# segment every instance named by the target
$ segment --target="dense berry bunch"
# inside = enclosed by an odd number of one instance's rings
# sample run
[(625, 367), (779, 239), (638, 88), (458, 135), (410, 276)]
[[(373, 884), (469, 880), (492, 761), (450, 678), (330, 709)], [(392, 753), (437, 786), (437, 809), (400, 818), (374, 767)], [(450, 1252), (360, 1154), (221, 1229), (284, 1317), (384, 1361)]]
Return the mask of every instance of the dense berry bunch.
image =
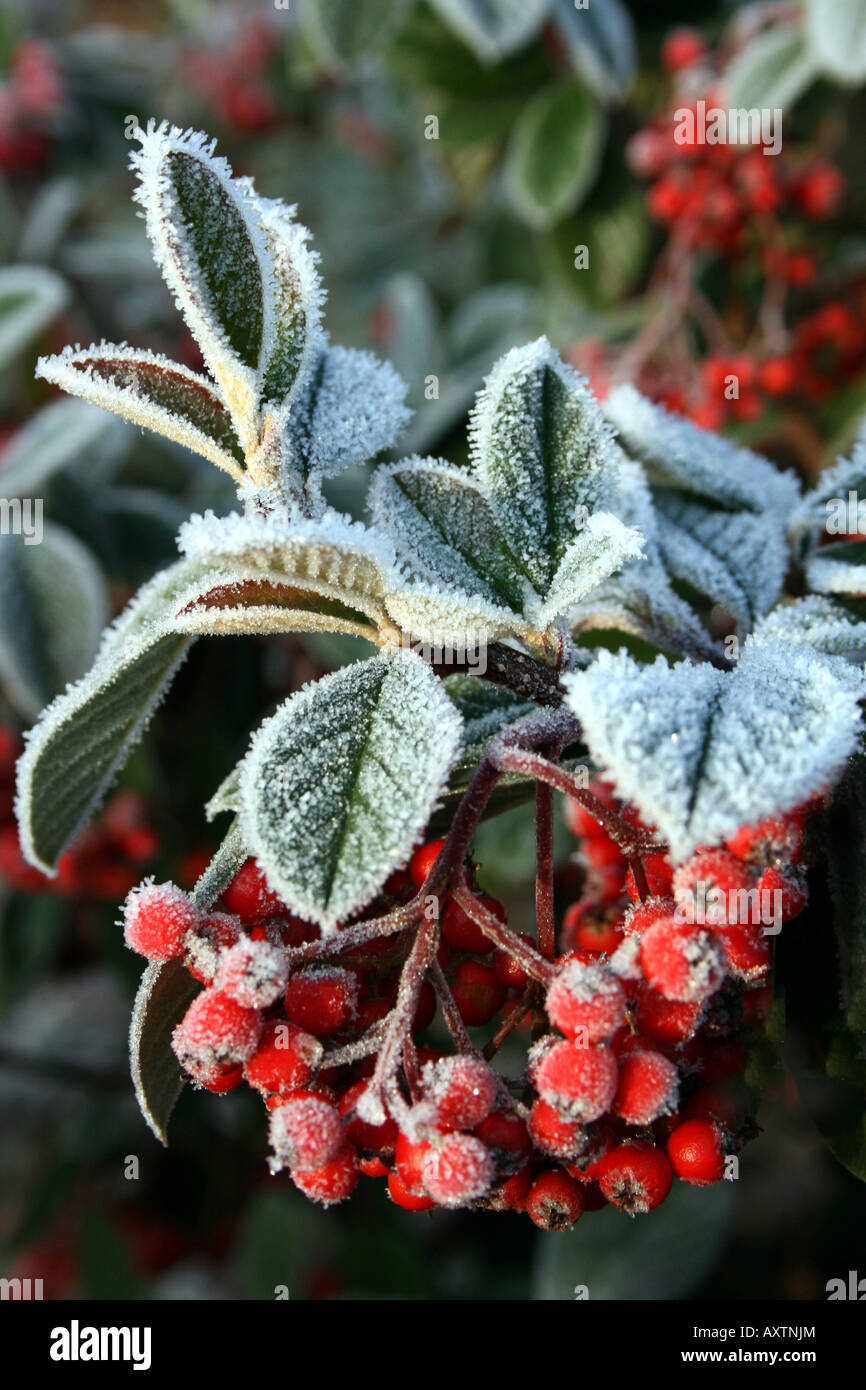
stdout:
[[(399, 1009), (408, 953), (399, 933), (364, 936), (364, 922), (326, 938), (279, 903), (254, 860), (247, 860), (209, 913), (174, 885), (147, 882), (128, 896), (124, 918), (126, 944), (155, 963), (179, 958), (203, 987), (174, 1031), (173, 1050), (190, 1080), (219, 1094), (246, 1083), (260, 1095), (268, 1112), (271, 1172), (285, 1172), (309, 1198), (329, 1205), (349, 1197), (362, 1174), (385, 1181), (391, 1200), (408, 1209), (453, 1208), (524, 1211), (544, 1229), (566, 1229), (585, 1211), (613, 1203), (631, 1214), (648, 1212), (665, 1199), (674, 1177), (701, 1186), (729, 1175), (726, 1165), (755, 1130), (744, 1073), (748, 1027), (767, 1013), (772, 936), (804, 905), (805, 812), (743, 828), (723, 847), (699, 851), (674, 870), (662, 846), (628, 862), (620, 846), (624, 828), (649, 839), (653, 832), (599, 780), (584, 801), (566, 801), (568, 826), (579, 839), (586, 893), (563, 914), (559, 957), (545, 962), (529, 938), (511, 933), (502, 904), (476, 890), (444, 898), (426, 978), (414, 994), (395, 1095), (375, 1101), (388, 1023)], [(431, 841), (389, 883), (377, 908), (392, 912), (424, 892), (445, 842)], [(523, 1076), (505, 1077), (492, 1062), (507, 1034), (533, 1030)], [(443, 1053), (434, 1024), (438, 1004), (453, 1045)]]

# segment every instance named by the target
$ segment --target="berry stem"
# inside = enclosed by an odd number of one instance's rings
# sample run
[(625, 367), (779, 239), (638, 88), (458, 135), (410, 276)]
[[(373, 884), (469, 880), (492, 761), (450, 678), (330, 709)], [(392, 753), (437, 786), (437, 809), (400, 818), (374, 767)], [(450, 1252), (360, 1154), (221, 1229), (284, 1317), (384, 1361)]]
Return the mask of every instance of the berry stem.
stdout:
[(642, 860), (639, 855), (634, 855), (629, 857), (629, 863), (634, 879), (635, 885), (640, 896), (641, 902), (647, 901), (651, 895), (644, 866)]
[(470, 890), (464, 876), (463, 881), (456, 886), (453, 892), (453, 899), (494, 944), (510, 954), (526, 973), (546, 987), (552, 982), (555, 972), (551, 964), (501, 922)]
[(536, 886), (535, 891), (536, 913), (536, 933), (539, 950), (551, 962), (555, 956), (555, 937), (553, 891), (554, 860), (553, 851), (553, 787), (540, 781), (536, 785)]
[(494, 1057), (507, 1038), (526, 1016), (530, 1012), (540, 1004), (541, 997), (537, 982), (533, 980), (525, 988), (522, 995), (511, 1007), (494, 1034), (484, 1047), (483, 1054), (488, 1061)]

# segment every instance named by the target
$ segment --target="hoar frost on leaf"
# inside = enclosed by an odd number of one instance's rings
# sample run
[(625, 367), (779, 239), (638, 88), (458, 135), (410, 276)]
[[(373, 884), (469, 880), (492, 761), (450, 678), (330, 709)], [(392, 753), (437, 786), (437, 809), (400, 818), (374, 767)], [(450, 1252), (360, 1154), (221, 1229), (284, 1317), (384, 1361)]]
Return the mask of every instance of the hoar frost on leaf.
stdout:
[(859, 621), (838, 604), (822, 595), (810, 595), (801, 599), (780, 605), (759, 622), (748, 639), (749, 645), (770, 641), (784, 642), (803, 647), (816, 654), (824, 654), (834, 662), (862, 664), (866, 659), (866, 622)]
[(675, 860), (685, 859), (697, 846), (718, 843), (740, 826), (789, 811), (834, 783), (856, 743), (861, 723), (857, 692), (848, 682), (837, 679), (824, 660), (799, 647), (770, 641), (744, 647), (739, 663), (731, 673), (682, 661), (671, 667), (660, 657), (652, 666), (641, 666), (625, 653), (602, 653), (588, 670), (563, 677), (569, 704), (579, 718), (591, 756), (625, 798), (634, 802), (643, 817), (665, 835)]
[(392, 871), (404, 863), (422, 835), (459, 750), (462, 720), (428, 666), (412, 653), (400, 652), (343, 668), (298, 691), (258, 730), (241, 768), (241, 823), (248, 843), (272, 887), (293, 910), (332, 932), (339, 922), (369, 903)]
[(431, 0), (433, 6), (445, 21), (472, 49), (483, 62), (493, 64), (523, 46), (539, 29), (550, 4), (550, 0)]

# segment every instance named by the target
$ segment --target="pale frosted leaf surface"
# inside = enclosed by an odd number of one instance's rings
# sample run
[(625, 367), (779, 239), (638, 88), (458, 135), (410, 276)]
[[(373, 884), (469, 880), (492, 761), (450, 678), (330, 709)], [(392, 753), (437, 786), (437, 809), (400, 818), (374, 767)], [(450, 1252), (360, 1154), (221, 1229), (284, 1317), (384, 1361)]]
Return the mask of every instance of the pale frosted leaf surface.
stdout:
[(240, 764), (237, 764), (232, 770), (222, 781), (216, 791), (205, 806), (205, 816), (209, 822), (214, 820), (221, 814), (232, 811), (238, 811), (240, 804)]
[(745, 648), (733, 672), (682, 662), (670, 667), (662, 657), (650, 666), (640, 666), (627, 655), (602, 652), (589, 669), (563, 677), (570, 705), (580, 720), (590, 753), (623, 797), (633, 801), (642, 815), (669, 841), (673, 857), (680, 861), (700, 845), (718, 843), (741, 825), (790, 810), (835, 783), (856, 744), (861, 720), (856, 691), (835, 677), (823, 659), (789, 644), (769, 642)]
[(518, 49), (528, 42), (539, 29), (550, 6), (550, 0), (430, 0), (433, 6), (451, 29), (463, 39), (483, 62), (490, 63), (495, 62)]
[(819, 593), (846, 595), (866, 595), (866, 550), (862, 538), (858, 541), (836, 543), (816, 550), (806, 558), (804, 568), (808, 588)]
[[(796, 536), (803, 531), (815, 529), (824, 530), (827, 522), (838, 509), (838, 504), (848, 505), (849, 493), (857, 493), (857, 500), (866, 499), (866, 440), (858, 439), (854, 446), (850, 459), (840, 458), (836, 463), (822, 471), (815, 486), (805, 494), (791, 515), (790, 526), (791, 533)], [(852, 517), (856, 522), (856, 500)]]
[(288, 418), (289, 464), (306, 478), (331, 476), (357, 464), (368, 461), (395, 444), (412, 416), (405, 404), (407, 387), (390, 364), (381, 362), (371, 353), (336, 347), (321, 352), (303, 394)]
[(234, 429), (232, 419), (214, 383), (181, 365), (148, 351), (103, 343), (81, 351), (68, 348), (56, 356), (39, 358), (36, 374), (70, 393), (113, 413), (139, 427), (153, 431), (200, 454), (240, 481), (244, 456)]
[(143, 732), (186, 653), (190, 638), (172, 631), (169, 625), (178, 594), (189, 585), (196, 567), (182, 562), (161, 573), (145, 587), (104, 635), (97, 658), (89, 674), (52, 701), (28, 736), (26, 750), (19, 762), (16, 808), (24, 853), (30, 862), (51, 874), (60, 855), (89, 820)]
[(552, 18), (567, 47), (575, 69), (603, 100), (621, 99), (635, 73), (637, 58), (634, 24), (627, 6), (620, 0), (596, 0), (580, 9), (570, 0), (554, 0)]
[(236, 815), (219, 847), (207, 867), (197, 881), (191, 894), (201, 911), (208, 912), (222, 895), (250, 853), (246, 841)]
[(343, 668), (292, 696), (255, 735), (241, 774), (241, 821), (244, 833), (269, 882), (292, 910), (320, 923), (326, 931), (371, 901), (390, 873), (404, 862), (421, 837), (459, 750), (462, 719), (427, 665), (411, 653), (401, 652)]
[(866, 662), (866, 622), (860, 621), (837, 603), (821, 595), (810, 595), (802, 599), (780, 605), (760, 621), (749, 638), (749, 642), (779, 641), (805, 647), (828, 656), (858, 663)]
[(512, 350), (498, 362), (487, 379), (469, 423), (473, 471), (488, 499), (512, 553), (539, 593), (545, 594), (567, 549), (591, 512), (605, 508), (618, 483), (617, 472), (619, 454), (610, 428), (583, 377), (564, 364), (544, 337), (525, 347)]
[(401, 559), (413, 576), (430, 582), (458, 586), (495, 604), (519, 612), (533, 592), (527, 575), (519, 572), (515, 556), (510, 551), (490, 505), (474, 478), (466, 471), (435, 459), (411, 459), (377, 469), (368, 497), (373, 523), (391, 538)]
[(5, 368), (64, 310), (69, 298), (69, 293), (65, 281), (52, 270), (41, 266), (13, 265), (0, 269), (0, 368)]
[(448, 677), (444, 683), (445, 690), (459, 711), (463, 721), (463, 754), (460, 762), (475, 761), (489, 740), (505, 726), (526, 715), (533, 713), (536, 708), (531, 702), (521, 699), (508, 689), (476, 676), (459, 674)]
[(124, 432), (123, 426), (92, 405), (77, 401), (59, 400), (47, 405), (18, 430), (0, 454), (0, 496), (7, 498), (40, 496), (40, 491), (58, 472), (84, 458), (90, 461), (94, 455), (109, 455), (119, 444)]
[(0, 534), (0, 683), (9, 701), (31, 722), (54, 696), (86, 671), (94, 658), (108, 615), (107, 583), (89, 550), (70, 532), (46, 522), (40, 544), (27, 545), (23, 536)]
[(162, 964), (150, 964), (144, 972), (134, 1002), (129, 1034), (130, 1068), (136, 1096), (142, 1115), (153, 1134), (163, 1145), (167, 1144), (166, 1132), (169, 1119), (184, 1085), (184, 1079), (171, 1047), (172, 1033), (201, 987), (191, 976), (180, 960), (175, 959)]
[(799, 496), (799, 484), (792, 474), (782, 473), (760, 455), (728, 441), (653, 403), (628, 383), (615, 388), (604, 403), (604, 412), (614, 426), (627, 452), (642, 463), (651, 482), (703, 497), (718, 505), (760, 512), (771, 508), (777, 515), (777, 525), (784, 525)]
[(781, 592), (788, 563), (788, 554), (783, 531), (772, 512), (759, 515), (746, 511), (731, 512), (705, 506), (672, 490), (659, 489), (655, 497), (660, 552), (669, 572), (677, 578), (686, 581), (711, 600), (724, 606), (735, 616), (741, 629), (747, 629), (772, 606)]
[(177, 597), (177, 607), (170, 620), (173, 631), (198, 635), (273, 635), (292, 632), (341, 632), (381, 644), (377, 628), (389, 625), (383, 605), (358, 588), (346, 588), (330, 568), (329, 576), (309, 577), (309, 558), (301, 549), (295, 557), (300, 562), (293, 567), (285, 562), (280, 569), (269, 570), (254, 566), (230, 565), (214, 568), (200, 577)]
[(542, 633), (509, 609), (490, 603), (480, 596), (451, 586), (428, 585), (410, 582), (388, 594), (384, 604), (393, 622), (414, 640), (435, 645), (445, 644), (457, 647), (473, 647), (508, 636), (516, 637), (531, 647), (542, 648)]
[(264, 316), (262, 346), (258, 371), (259, 397), (263, 404), (279, 407), (281, 417), (285, 418), (303, 389), (319, 355), (323, 342), (321, 322), (324, 293), (318, 273), (318, 256), (309, 246), (310, 235), (307, 229), (294, 221), (294, 211), (277, 200), (257, 199), (268, 257), (263, 269), (264, 293)]
[(591, 592), (629, 561), (635, 561), (642, 553), (642, 539), (637, 532), (626, 527), (610, 512), (597, 512), (591, 515), (563, 556), (544, 601), (537, 610), (530, 608), (527, 614), (539, 628), (545, 628), (561, 614), (568, 615)]

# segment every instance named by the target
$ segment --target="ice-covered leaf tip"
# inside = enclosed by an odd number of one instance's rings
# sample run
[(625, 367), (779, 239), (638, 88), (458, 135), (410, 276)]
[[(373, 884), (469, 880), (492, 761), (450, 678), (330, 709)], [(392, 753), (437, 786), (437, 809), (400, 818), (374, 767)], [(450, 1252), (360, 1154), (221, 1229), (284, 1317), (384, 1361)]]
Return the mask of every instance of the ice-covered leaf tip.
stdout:
[(295, 221), (294, 208), (258, 195), (249, 179), (235, 177), (206, 134), (152, 122), (134, 132), (141, 146), (130, 159), (138, 180), (133, 197), (142, 207), (156, 262), (202, 353), (208, 373), (204, 376), (154, 353), (105, 343), (40, 359), (36, 373), (68, 391), (199, 452), (240, 482), (248, 479), (257, 487), (284, 488), (295, 502), (304, 495), (308, 476), (338, 471), (391, 445), (408, 419), (404, 387), (393, 371), (369, 355), (329, 348), (322, 326), (323, 292), (307, 229)]

